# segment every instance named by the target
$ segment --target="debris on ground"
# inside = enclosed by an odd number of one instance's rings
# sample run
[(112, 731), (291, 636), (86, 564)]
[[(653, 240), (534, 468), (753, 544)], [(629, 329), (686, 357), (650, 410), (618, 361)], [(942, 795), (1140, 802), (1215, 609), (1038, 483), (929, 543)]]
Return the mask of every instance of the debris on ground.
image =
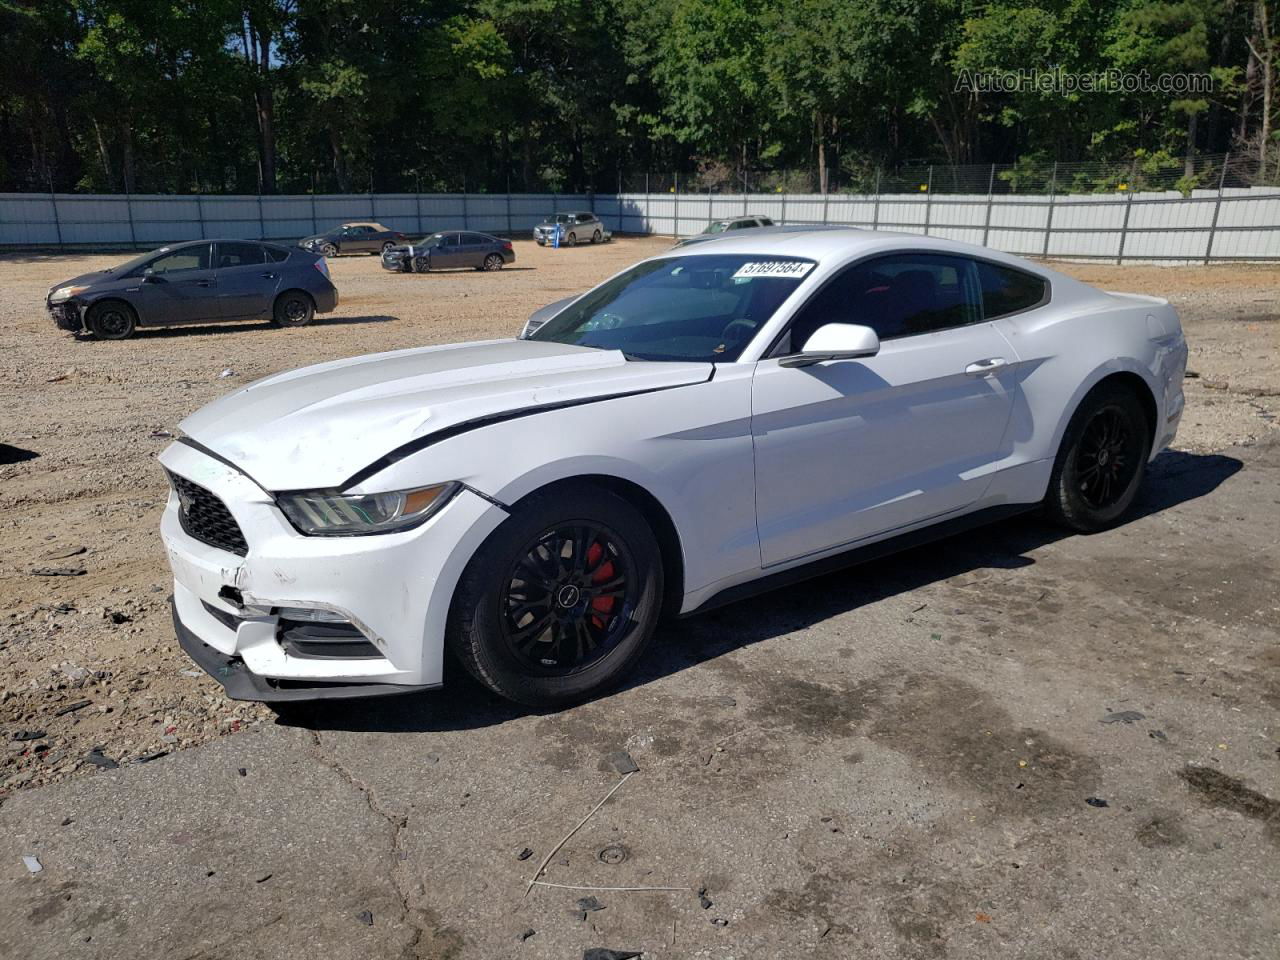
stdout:
[(14, 733), (11, 739), (16, 742), (26, 742), (45, 738), (47, 734), (42, 730), (19, 730)]
[(160, 750), (137, 757), (134, 762), (140, 764), (152, 762), (168, 755), (168, 751)]
[(223, 379), (232, 377), (236, 376), (236, 372), (231, 368), (226, 368), (218, 375), (218, 379)]
[(517, 855), (517, 860), (522, 861), (529, 859), (533, 854), (532, 848), (525, 847)]
[(1096, 797), (1085, 797), (1085, 802), (1089, 805), (1096, 808), (1104, 808), (1109, 807), (1108, 801), (1102, 798)]
[(43, 559), (49, 560), (64, 559), (83, 554), (87, 552), (87, 547), (80, 545), (60, 548), (43, 554)]
[(24, 855), (22, 859), (26, 867), (31, 874), (35, 874), (40, 873), (44, 868), (37, 857), (33, 855)]
[(605, 759), (608, 766), (616, 772), (623, 775), (636, 772), (640, 769), (628, 752), (619, 750), (609, 753)]
[(713, 901), (708, 898), (707, 893), (707, 888), (704, 886), (698, 889), (698, 893), (699, 903), (702, 909), (708, 909), (713, 905)]
[(580, 911), (587, 912), (593, 912), (605, 909), (605, 905), (600, 902), (595, 896), (587, 896), (577, 900), (577, 907)]
[(536, 931), (530, 927), (518, 934), (517, 938), (519, 942), (524, 942), (536, 935)]
[(622, 951), (596, 947), (586, 949), (583, 954), (583, 960), (633, 960), (642, 956), (642, 952), (625, 950)]
[(1141, 720), (1146, 719), (1145, 714), (1137, 711), (1127, 710), (1128, 711), (1112, 712), (1103, 717), (1100, 722), (1104, 724), (1113, 724), (1117, 723), (1130, 724)]
[(625, 861), (629, 856), (629, 852), (625, 846), (621, 844), (615, 844), (604, 847), (597, 853), (597, 859), (601, 862), (610, 865), (616, 865)]
[(82, 567), (47, 567), (42, 566), (31, 568), (31, 574), (36, 576), (49, 577), (72, 577), (84, 575), (86, 573), (86, 569)]
[(95, 747), (89, 751), (85, 758), (90, 763), (104, 769), (116, 769), (119, 765), (115, 760), (105, 755), (102, 747)]
[(372, 926), (374, 921), (372, 912), (367, 909), (356, 914), (356, 918), (362, 923), (369, 926)]
[(712, 919), (711, 922), (712, 924), (720, 927), (724, 927), (728, 925), (729, 921), (727, 919), (718, 917)]
[(1168, 738), (1164, 731), (1159, 729), (1149, 731), (1149, 737), (1160, 742), (1168, 742)]
[(69, 704), (55, 711), (54, 716), (63, 716), (79, 710), (91, 705), (92, 701), (87, 699), (82, 699)]

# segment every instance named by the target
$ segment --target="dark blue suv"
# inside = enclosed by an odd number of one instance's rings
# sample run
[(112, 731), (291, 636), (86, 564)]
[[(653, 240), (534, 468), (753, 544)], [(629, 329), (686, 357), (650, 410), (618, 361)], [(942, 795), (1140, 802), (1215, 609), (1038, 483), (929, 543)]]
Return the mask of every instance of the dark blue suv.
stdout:
[(232, 240), (203, 240), (169, 246), (135, 258), (115, 268), (82, 275), (50, 288), (45, 305), (59, 328), (75, 332), (86, 331), (101, 339), (123, 339), (132, 335), (137, 327), (268, 319), (283, 327), (307, 325), (315, 314), (334, 311), (339, 300), (324, 257), (307, 251), (254, 241)]

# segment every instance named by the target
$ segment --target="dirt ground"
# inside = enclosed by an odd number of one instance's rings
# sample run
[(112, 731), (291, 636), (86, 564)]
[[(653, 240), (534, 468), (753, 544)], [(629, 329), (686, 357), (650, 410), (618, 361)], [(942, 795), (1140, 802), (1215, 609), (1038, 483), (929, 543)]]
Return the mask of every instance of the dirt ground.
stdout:
[[(45, 737), (5, 742), (0, 765), (0, 793), (63, 778), (89, 766), (85, 754), (95, 746), (120, 763), (190, 746), (271, 719), (265, 708), (230, 702), (176, 650), (167, 608), (167, 570), (156, 532), (167, 488), (155, 460), (181, 418), (233, 387), (281, 370), (361, 353), (514, 334), (532, 309), (590, 286), (635, 260), (667, 248), (665, 238), (621, 239), (607, 246), (552, 250), (517, 241), (517, 263), (498, 274), (388, 275), (373, 257), (341, 257), (331, 264), (342, 306), (306, 329), (280, 330), (264, 323), (146, 330), (133, 340), (115, 343), (78, 340), (52, 327), (41, 305), (47, 287), (72, 276), (119, 262), (120, 256), (0, 256), (0, 442), (10, 445), (0, 464), (0, 730), (46, 733)], [(1280, 428), (1280, 273), (1273, 267), (1178, 268), (1057, 264), (1061, 269), (1097, 286), (1168, 297), (1180, 310), (1191, 351), (1187, 410), (1176, 446), (1198, 454), (1257, 442)], [(39, 576), (36, 568), (84, 570), (80, 576)]]

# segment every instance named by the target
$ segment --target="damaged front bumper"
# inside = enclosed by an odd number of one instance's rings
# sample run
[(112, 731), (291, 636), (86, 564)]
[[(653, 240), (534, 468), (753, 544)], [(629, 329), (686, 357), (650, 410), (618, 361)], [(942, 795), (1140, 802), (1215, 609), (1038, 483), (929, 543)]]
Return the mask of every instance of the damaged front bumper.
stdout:
[(173, 615), (179, 643), (196, 662), (222, 684), (231, 698), (267, 701), (379, 696), (438, 687), (442, 681), (444, 633), (453, 590), (469, 557), (507, 513), (489, 501), (465, 489), (420, 527), (402, 532), (359, 537), (308, 537), (298, 533), (279, 510), (272, 496), (239, 470), (182, 441), (171, 445), (159, 458), (166, 470), (193, 483), (220, 501), (243, 534), (244, 555), (199, 539), (182, 524), (179, 495), (171, 491), (160, 525), (173, 576)]
[(72, 299), (55, 303), (46, 300), (46, 308), (51, 318), (58, 328), (70, 332), (80, 332), (83, 328), (83, 319), (80, 306)]

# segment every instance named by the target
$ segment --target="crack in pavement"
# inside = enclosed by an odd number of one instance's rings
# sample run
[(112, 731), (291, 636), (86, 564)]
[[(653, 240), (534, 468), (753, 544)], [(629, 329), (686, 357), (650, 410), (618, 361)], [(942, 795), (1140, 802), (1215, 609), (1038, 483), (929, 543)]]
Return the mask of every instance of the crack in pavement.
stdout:
[(390, 861), (389, 877), (401, 905), (401, 922), (409, 924), (413, 930), (413, 936), (402, 952), (400, 957), (410, 960), (421, 955), (418, 949), (428, 930), (418, 915), (420, 911), (410, 906), (410, 895), (401, 879), (399, 867), (402, 861), (403, 833), (407, 826), (408, 817), (389, 813), (379, 802), (370, 786), (350, 773), (336, 758), (324, 752), (322, 740), (318, 731), (312, 729), (307, 731), (312, 741), (314, 758), (336, 773), (340, 778), (363, 797), (370, 811), (385, 821), (391, 830)]

